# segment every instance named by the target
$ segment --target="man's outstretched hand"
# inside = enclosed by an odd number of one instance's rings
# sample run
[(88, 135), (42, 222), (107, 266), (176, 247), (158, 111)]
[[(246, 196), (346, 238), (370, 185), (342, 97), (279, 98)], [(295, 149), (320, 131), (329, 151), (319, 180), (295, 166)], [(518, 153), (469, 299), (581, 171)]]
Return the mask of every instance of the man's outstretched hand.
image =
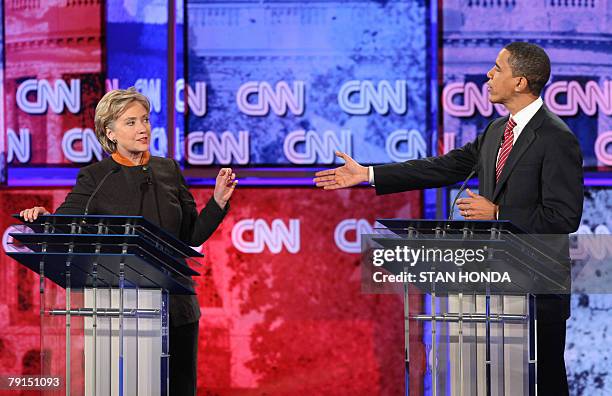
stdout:
[(325, 190), (331, 190), (350, 187), (363, 182), (368, 182), (368, 168), (361, 165), (355, 161), (348, 155), (342, 152), (336, 151), (335, 155), (341, 158), (346, 162), (343, 166), (336, 168), (317, 172), (313, 180), (317, 187), (321, 187)]

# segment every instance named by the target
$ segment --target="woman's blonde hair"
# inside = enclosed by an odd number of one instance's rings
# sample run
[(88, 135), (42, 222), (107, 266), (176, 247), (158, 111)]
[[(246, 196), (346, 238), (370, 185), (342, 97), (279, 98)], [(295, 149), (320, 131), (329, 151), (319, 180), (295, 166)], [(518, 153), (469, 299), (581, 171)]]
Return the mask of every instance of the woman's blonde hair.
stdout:
[(130, 104), (135, 101), (143, 105), (147, 112), (150, 113), (150, 104), (148, 99), (142, 94), (137, 91), (133, 86), (125, 90), (121, 89), (112, 90), (105, 94), (96, 106), (94, 121), (96, 136), (102, 147), (107, 153), (111, 154), (115, 152), (117, 148), (117, 144), (107, 137), (106, 128), (113, 129), (113, 124), (123, 113)]

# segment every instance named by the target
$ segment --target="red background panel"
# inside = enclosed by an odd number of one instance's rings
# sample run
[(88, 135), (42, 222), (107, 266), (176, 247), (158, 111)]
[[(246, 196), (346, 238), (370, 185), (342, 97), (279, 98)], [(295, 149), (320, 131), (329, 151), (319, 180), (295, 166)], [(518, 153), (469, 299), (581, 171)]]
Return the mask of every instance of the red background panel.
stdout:
[[(268, 394), (400, 394), (403, 390), (404, 364), (403, 303), (397, 295), (362, 295), (360, 289), (359, 254), (344, 253), (334, 243), (334, 229), (340, 221), (350, 218), (365, 218), (371, 223), (378, 217), (420, 217), (419, 193), (398, 194), (386, 197), (377, 197), (371, 188), (329, 192), (311, 189), (265, 189), (238, 189), (232, 201), (231, 212), (215, 235), (204, 247), (206, 275), (198, 279), (198, 290), (202, 307), (199, 374), (200, 388), (213, 389), (222, 394), (234, 394), (233, 390), (255, 388)], [(290, 219), (300, 219), (300, 252), (293, 254), (284, 249), (277, 255), (266, 249), (260, 254), (241, 253), (231, 245), (231, 232), (237, 221), (250, 218), (263, 219), (269, 224), (275, 219), (281, 219), (286, 225)], [(211, 191), (197, 190), (194, 195), (201, 205), (210, 197)]]

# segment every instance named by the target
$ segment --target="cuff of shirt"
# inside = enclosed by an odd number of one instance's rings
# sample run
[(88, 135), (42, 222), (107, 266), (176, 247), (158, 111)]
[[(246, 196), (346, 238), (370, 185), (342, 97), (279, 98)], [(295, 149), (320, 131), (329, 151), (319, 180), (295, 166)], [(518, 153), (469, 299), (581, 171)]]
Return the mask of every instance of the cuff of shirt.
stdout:
[(373, 166), (368, 166), (368, 183), (373, 186), (375, 185), (374, 177), (374, 173)]

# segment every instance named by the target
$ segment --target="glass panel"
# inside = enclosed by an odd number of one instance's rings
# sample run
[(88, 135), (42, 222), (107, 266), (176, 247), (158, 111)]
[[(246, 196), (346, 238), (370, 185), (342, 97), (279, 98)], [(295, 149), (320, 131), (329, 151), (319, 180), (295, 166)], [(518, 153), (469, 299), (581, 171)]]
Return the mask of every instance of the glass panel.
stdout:
[[(485, 296), (471, 293), (436, 295), (421, 293), (417, 288), (409, 287), (406, 300), (410, 304), (407, 313), (409, 374), (408, 375), (409, 395), (487, 395), (487, 381), (492, 395), (526, 395), (529, 389), (529, 344), (527, 314), (527, 300), (525, 296), (491, 296), (489, 300)], [(488, 354), (491, 365), (487, 365), (487, 326), (485, 322), (488, 300), (490, 320), (489, 329), (489, 345)]]
[(41, 312), (41, 376), (60, 379), (61, 387), (41, 391), (46, 395), (67, 395), (66, 386), (70, 388), (70, 395), (84, 395), (84, 317), (77, 315), (67, 315), (67, 306), (73, 311), (77, 311), (83, 308), (84, 297), (82, 289), (70, 289), (69, 295), (65, 289), (44, 278), (44, 291), (41, 295), (41, 303), (44, 308)]

